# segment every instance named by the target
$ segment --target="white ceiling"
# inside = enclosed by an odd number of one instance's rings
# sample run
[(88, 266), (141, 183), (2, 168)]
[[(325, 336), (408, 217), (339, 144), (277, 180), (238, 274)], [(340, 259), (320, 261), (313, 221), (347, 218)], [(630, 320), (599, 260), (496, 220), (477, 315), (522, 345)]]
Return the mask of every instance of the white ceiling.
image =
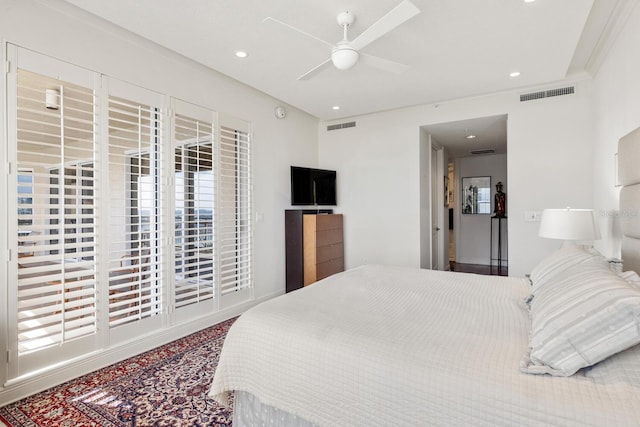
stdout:
[[(408, 106), (432, 103), (506, 90), (521, 90), (557, 82), (568, 77), (593, 74), (623, 23), (625, 14), (637, 0), (460, 0), (410, 0), (422, 12), (363, 48), (361, 52), (408, 65), (409, 70), (399, 75), (382, 71), (359, 62), (351, 70), (341, 71), (330, 67), (309, 80), (296, 79), (330, 57), (330, 47), (265, 18), (270, 17), (289, 24), (317, 38), (335, 43), (342, 39), (342, 30), (336, 22), (337, 14), (347, 10), (357, 17), (348, 32), (351, 41), (402, 1), (398, 0), (187, 0), (65, 0), (70, 3), (130, 31), (298, 108), (322, 120), (335, 120)], [(442, 145), (447, 147), (451, 158), (468, 156), (471, 149), (494, 148), (497, 154), (507, 152), (506, 116), (497, 116), (433, 125), (425, 128)], [(234, 55), (237, 50), (247, 51), (248, 57), (241, 60)], [(473, 141), (464, 138), (469, 132), (478, 135)], [(521, 72), (518, 78), (508, 76), (513, 71)]]
[[(401, 0), (188, 0), (66, 0), (77, 6), (324, 120), (330, 120), (413, 105), (430, 103), (557, 81), (584, 70), (616, 4), (623, 0), (540, 0), (530, 3), (519, 0), (411, 0), (422, 12), (367, 46), (361, 51), (411, 66), (409, 70), (398, 76), (360, 63), (346, 71), (329, 68), (308, 81), (297, 81), (298, 77), (328, 58), (331, 53), (326, 45), (271, 21), (261, 22), (269, 16), (295, 26), (319, 38), (335, 43), (341, 39), (341, 29), (336, 22), (336, 14), (347, 9), (357, 17), (349, 32), (351, 40), (398, 4)], [(235, 50), (247, 51), (249, 56), (243, 60), (235, 57)], [(508, 75), (518, 70), (522, 74), (515, 79)], [(333, 105), (340, 105), (340, 110), (332, 110)]]
[[(447, 148), (449, 160), (461, 157), (467, 157), (472, 155), (471, 151), (480, 150), (494, 150), (494, 154), (505, 154), (507, 151), (507, 115), (493, 116), (450, 122), (436, 124), (423, 127), (431, 136), (433, 141), (442, 146)], [(472, 139), (466, 139), (470, 135), (476, 136)]]

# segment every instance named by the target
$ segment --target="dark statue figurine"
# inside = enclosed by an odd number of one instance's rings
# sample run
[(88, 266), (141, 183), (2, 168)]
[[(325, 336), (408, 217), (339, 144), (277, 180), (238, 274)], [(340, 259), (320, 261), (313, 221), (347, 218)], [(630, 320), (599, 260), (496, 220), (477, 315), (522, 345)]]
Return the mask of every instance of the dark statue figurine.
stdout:
[(496, 192), (494, 200), (494, 210), (495, 216), (501, 218), (505, 217), (506, 211), (506, 194), (502, 190), (503, 186), (501, 181), (496, 184)]

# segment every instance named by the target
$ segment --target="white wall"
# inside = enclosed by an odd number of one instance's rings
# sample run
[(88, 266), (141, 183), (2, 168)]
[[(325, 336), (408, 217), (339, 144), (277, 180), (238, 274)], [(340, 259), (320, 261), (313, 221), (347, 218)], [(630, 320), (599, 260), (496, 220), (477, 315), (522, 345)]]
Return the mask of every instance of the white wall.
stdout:
[[(60, 0), (0, 0), (0, 39), (122, 80), (248, 121), (253, 125), (253, 152), (254, 210), (262, 220), (255, 223), (253, 256), (255, 289), (254, 296), (258, 299), (284, 293), (284, 210), (290, 206), (289, 185), (289, 165), (294, 164), (317, 165), (318, 119), (289, 106), (286, 120), (278, 120), (273, 116), (274, 107), (283, 103), (273, 98), (114, 26), (100, 20)], [(7, 280), (0, 280), (0, 323), (1, 327), (0, 354), (6, 354), (6, 312)], [(6, 149), (0, 152), (0, 189), (6, 187)], [(0, 115), (5, 118), (5, 83), (3, 79), (0, 95)], [(6, 122), (0, 120), (1, 145), (6, 148)], [(6, 227), (0, 227), (0, 241), (5, 247), (7, 242)], [(0, 251), (0, 265), (7, 265), (7, 251)], [(4, 383), (5, 371), (0, 369), (0, 384)], [(3, 42), (2, 55), (6, 59), (6, 49)]]
[(524, 211), (564, 206), (589, 207), (593, 206), (592, 187), (592, 164), (593, 126), (591, 82), (586, 80), (545, 85), (530, 91), (576, 85), (576, 94), (524, 102), (519, 102), (519, 94), (525, 91), (503, 93), (429, 105), (425, 105), (350, 118), (356, 121), (356, 127), (327, 133), (324, 126), (335, 122), (323, 123), (319, 135), (319, 160), (321, 165), (329, 165), (339, 171), (340, 210), (345, 216), (345, 261), (348, 268), (372, 262), (416, 266), (420, 266), (420, 219), (419, 170), (420, 126), (508, 113), (508, 169), (506, 182), (509, 186), (509, 274), (522, 276), (551, 250), (558, 246), (559, 242), (538, 238), (537, 233), (539, 223), (524, 222)]
[[(453, 230), (456, 241), (456, 262), (471, 264), (490, 265), (491, 225), (494, 207), (495, 185), (499, 182), (503, 183), (503, 190), (507, 195), (507, 217), (509, 213), (509, 191), (507, 179), (507, 157), (504, 153), (497, 155), (488, 155), (473, 157), (467, 157), (456, 159), (454, 171), (456, 178), (456, 189), (462, 189), (461, 178), (466, 177), (489, 176), (491, 180), (491, 215), (477, 215), (461, 214), (461, 200), (457, 194), (457, 203), (454, 208), (457, 228)], [(494, 228), (499, 224), (494, 219)], [(502, 254), (505, 259), (507, 254)]]
[(415, 124), (415, 117), (410, 117), (402, 110), (357, 117), (357, 127), (328, 131), (324, 125), (320, 129), (319, 164), (323, 167), (337, 170), (337, 189), (339, 197), (337, 211), (344, 214), (345, 267), (349, 268), (368, 263), (380, 263), (415, 266), (420, 266), (420, 182), (419, 165), (420, 129)]
[(594, 206), (598, 211), (602, 240), (596, 243), (597, 249), (609, 256), (620, 257), (620, 234), (617, 215), (618, 215), (619, 188), (615, 188), (614, 173), (614, 155), (617, 151), (617, 142), (621, 137), (640, 126), (640, 50), (637, 45), (640, 40), (640, 7), (636, 6), (594, 79), (595, 145), (593, 164), (593, 172)]

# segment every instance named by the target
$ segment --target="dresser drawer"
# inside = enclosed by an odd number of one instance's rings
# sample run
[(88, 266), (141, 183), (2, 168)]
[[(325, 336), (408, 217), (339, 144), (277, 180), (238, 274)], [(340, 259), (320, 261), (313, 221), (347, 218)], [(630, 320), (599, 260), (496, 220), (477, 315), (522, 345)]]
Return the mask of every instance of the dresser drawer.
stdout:
[(338, 243), (342, 243), (343, 237), (342, 229), (332, 229), (328, 230), (316, 231), (315, 240), (315, 245), (318, 247), (336, 244)]
[(316, 269), (316, 280), (319, 280), (344, 270), (344, 263), (342, 258), (336, 259), (317, 264)]
[(341, 242), (337, 244), (329, 245), (317, 247), (316, 252), (316, 263), (320, 263), (335, 259), (342, 259), (344, 254), (343, 251), (343, 246)]
[(329, 230), (333, 230), (337, 229), (342, 230), (343, 226), (343, 215), (316, 215), (316, 231)]

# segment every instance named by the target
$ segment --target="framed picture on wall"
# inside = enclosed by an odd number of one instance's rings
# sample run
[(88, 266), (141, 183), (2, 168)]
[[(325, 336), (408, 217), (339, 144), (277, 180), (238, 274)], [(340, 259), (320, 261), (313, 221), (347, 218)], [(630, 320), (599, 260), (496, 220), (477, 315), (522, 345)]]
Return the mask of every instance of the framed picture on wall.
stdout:
[(445, 207), (449, 207), (450, 201), (450, 185), (449, 178), (448, 176), (444, 176), (444, 205)]
[(491, 192), (490, 183), (491, 177), (488, 176), (484, 177), (462, 177), (462, 214), (490, 214), (491, 207), (490, 196)]

